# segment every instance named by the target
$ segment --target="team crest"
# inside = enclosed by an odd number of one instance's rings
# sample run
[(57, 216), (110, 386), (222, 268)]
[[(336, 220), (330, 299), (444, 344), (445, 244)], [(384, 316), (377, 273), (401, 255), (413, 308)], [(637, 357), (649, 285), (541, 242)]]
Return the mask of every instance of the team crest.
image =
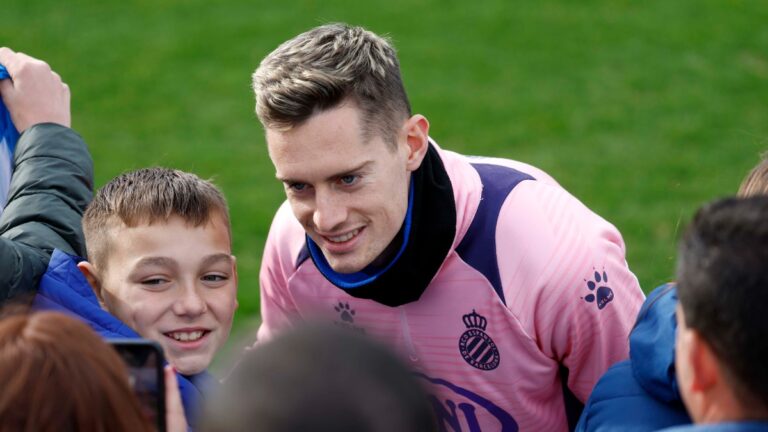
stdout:
[(468, 330), (462, 334), (459, 340), (459, 349), (462, 356), (467, 363), (476, 368), (482, 370), (492, 370), (499, 366), (500, 358), (500, 354), (496, 345), (492, 340), (485, 332), (487, 321), (484, 317), (478, 314), (473, 310), (471, 314), (463, 315), (463, 321)]

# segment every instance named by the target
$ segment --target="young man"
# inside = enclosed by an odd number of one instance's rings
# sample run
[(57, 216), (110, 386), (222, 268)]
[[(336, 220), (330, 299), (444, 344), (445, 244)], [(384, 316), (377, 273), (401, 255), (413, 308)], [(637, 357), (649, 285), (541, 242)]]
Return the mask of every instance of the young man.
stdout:
[(627, 356), (626, 338), (643, 297), (636, 278), (626, 266), (623, 241), (615, 228), (579, 202), (542, 171), (520, 162), (489, 158), (471, 158), (440, 149), (428, 135), (430, 125), (424, 116), (411, 113), (394, 50), (384, 39), (361, 28), (334, 24), (318, 27), (286, 42), (265, 58), (253, 76), (257, 113), (265, 129), (269, 154), (289, 198), (276, 215), (267, 241), (261, 272), (262, 325), (257, 338), (264, 341), (298, 321), (319, 317), (382, 339), (400, 351), (423, 380), (435, 386), (431, 400), (442, 428), (461, 430), (566, 430), (572, 417), (565, 412), (585, 400), (595, 382), (610, 364)]
[[(0, 127), (6, 128), (0, 139), (0, 146), (11, 144), (14, 149), (11, 160), (0, 160), (0, 305), (10, 299), (33, 294), (40, 278), (45, 271), (54, 248), (73, 254), (84, 255), (85, 247), (80, 222), (84, 209), (92, 197), (93, 181), (93, 164), (87, 148), (81, 137), (70, 128), (70, 91), (58, 75), (44, 62), (6, 48), (0, 48), (0, 64), (5, 67), (7, 74), (0, 74), (0, 94), (11, 118), (0, 119)], [(6, 202), (4, 192), (6, 183), (9, 187)], [(17, 130), (22, 134), (15, 143), (17, 137)], [(11, 168), (2, 165), (12, 162)], [(12, 173), (11, 179), (3, 177)]]
[(61, 310), (75, 314), (106, 338), (135, 338), (140, 336), (160, 342), (169, 363), (180, 373), (180, 387), (186, 413), (191, 425), (195, 425), (195, 411), (208, 377), (205, 371), (217, 351), (228, 337), (237, 303), (236, 297), (237, 279), (235, 258), (231, 253), (231, 240), (228, 210), (223, 196), (212, 184), (188, 173), (160, 168), (149, 168), (122, 174), (100, 189), (84, 214), (83, 223), (89, 260), (84, 260), (55, 251), (48, 269), (42, 280), (34, 304), (34, 308)]
[(768, 370), (765, 365), (768, 354), (768, 322), (764, 315), (764, 308), (768, 301), (768, 268), (765, 264), (768, 259), (768, 198), (762, 197), (720, 200), (702, 208), (696, 215), (680, 246), (677, 272), (679, 300), (677, 309), (676, 370), (681, 395), (695, 425), (673, 429), (696, 431), (768, 431)]

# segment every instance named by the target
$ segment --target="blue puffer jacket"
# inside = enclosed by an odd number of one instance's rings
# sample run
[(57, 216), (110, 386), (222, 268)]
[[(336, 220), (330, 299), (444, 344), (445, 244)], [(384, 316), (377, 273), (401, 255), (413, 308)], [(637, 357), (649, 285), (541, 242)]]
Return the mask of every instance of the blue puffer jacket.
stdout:
[[(40, 282), (37, 293), (32, 306), (33, 310), (52, 310), (70, 314), (84, 321), (104, 338), (141, 338), (136, 332), (118, 319), (100, 307), (97, 297), (87, 281), (77, 267), (78, 259), (58, 250), (54, 250), (47, 270)], [(206, 371), (192, 376), (177, 375), (179, 387), (186, 416), (190, 428), (194, 428), (203, 396), (209, 391), (214, 383), (213, 378)]]
[(734, 422), (707, 424), (702, 424), (682, 426), (665, 429), (661, 432), (768, 432), (768, 423), (764, 422), (757, 422), (751, 421), (749, 422)]
[(575, 431), (655, 431), (662, 428), (691, 423), (680, 398), (675, 376), (674, 355), (676, 324), (674, 311), (678, 300), (674, 284), (667, 284), (656, 289), (648, 296), (639, 313), (635, 326), (630, 335), (630, 358), (611, 367), (597, 383), (587, 403)]

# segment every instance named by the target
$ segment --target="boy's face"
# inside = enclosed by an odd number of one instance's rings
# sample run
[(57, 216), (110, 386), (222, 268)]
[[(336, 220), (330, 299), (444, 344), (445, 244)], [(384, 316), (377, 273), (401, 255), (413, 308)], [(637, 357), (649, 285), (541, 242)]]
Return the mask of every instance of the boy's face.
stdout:
[(110, 246), (104, 271), (94, 268), (98, 293), (107, 310), (138, 332), (142, 337), (158, 341), (164, 349), (168, 361), (181, 373), (187, 375), (198, 373), (206, 369), (215, 354), (228, 337), (237, 303), (236, 296), (237, 279), (235, 259), (231, 254), (229, 233), (223, 219), (217, 215), (204, 225), (193, 227), (176, 215), (167, 221), (133, 227), (119, 226), (109, 230)]

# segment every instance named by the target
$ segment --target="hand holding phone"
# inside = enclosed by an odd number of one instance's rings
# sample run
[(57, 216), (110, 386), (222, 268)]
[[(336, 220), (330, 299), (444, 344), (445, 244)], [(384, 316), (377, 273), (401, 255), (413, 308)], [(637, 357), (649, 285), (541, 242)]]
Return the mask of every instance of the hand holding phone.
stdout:
[[(159, 432), (166, 432), (166, 378), (164, 370), (164, 358), (161, 346), (156, 342), (145, 339), (111, 339), (107, 341), (113, 346), (124, 361), (129, 373), (129, 382), (135, 393), (149, 422), (154, 425)], [(178, 385), (175, 390), (178, 395)]]

